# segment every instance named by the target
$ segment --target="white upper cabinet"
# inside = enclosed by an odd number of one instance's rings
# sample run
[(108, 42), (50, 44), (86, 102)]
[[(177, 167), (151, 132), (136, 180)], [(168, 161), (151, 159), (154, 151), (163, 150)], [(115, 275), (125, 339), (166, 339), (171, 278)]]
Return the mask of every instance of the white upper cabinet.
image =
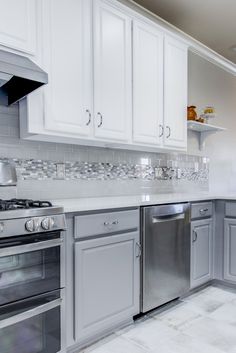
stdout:
[(163, 37), (163, 33), (158, 30), (156, 26), (152, 26), (140, 21), (135, 20), (133, 26), (133, 141), (137, 143), (144, 143), (158, 146), (162, 144), (164, 131), (163, 126)]
[(49, 83), (45, 88), (45, 114), (44, 118), (45, 128), (49, 130), (81, 136), (90, 136), (92, 125), (92, 79), (91, 74), (92, 70), (91, 39), (91, 1), (87, 0), (44, 0), (44, 42), (46, 46), (44, 55), (45, 67), (49, 75)]
[(187, 99), (187, 46), (179, 41), (163, 34), (156, 26), (152, 26), (140, 21), (134, 21), (133, 30), (133, 142), (138, 143), (152, 145), (158, 147), (181, 150), (185, 150), (187, 146), (187, 123), (186, 119)]
[[(166, 30), (115, 0), (39, 0), (21, 1), (34, 15), (37, 3), (37, 53), (34, 57), (38, 64), (48, 72), (49, 84), (28, 96), (27, 101), (20, 102), (21, 137), (36, 140), (76, 143), (85, 145), (118, 147), (156, 151), (157, 149), (168, 150), (187, 150), (187, 125), (186, 118), (187, 96), (187, 46), (180, 40), (166, 35)], [(28, 38), (35, 33), (29, 19), (26, 31)], [(11, 10), (6, 1), (3, 11)], [(17, 20), (24, 22), (26, 18)], [(18, 31), (22, 36), (24, 31)]]
[(164, 121), (165, 125), (164, 144), (167, 147), (175, 147), (181, 149), (186, 149), (187, 145), (187, 120), (186, 116), (187, 106), (187, 53), (188, 55), (187, 46), (180, 41), (169, 36), (165, 36), (164, 53), (165, 60), (164, 63)]
[(36, 50), (36, 32), (37, 28), (36, 13), (36, 0), (0, 0), (0, 45), (4, 46), (8, 48), (13, 49), (24, 52), (24, 53), (34, 55)]
[[(92, 0), (41, 0), (42, 8), (41, 36), (42, 42), (42, 58), (40, 64), (48, 73), (48, 84), (30, 95), (20, 103), (21, 135), (29, 139), (37, 137), (37, 132), (45, 141), (48, 135), (57, 136), (60, 143), (60, 136), (78, 139), (80, 137), (87, 138), (92, 135), (93, 127), (93, 123), (92, 116), (93, 112), (92, 93), (92, 48), (91, 37), (92, 15)], [(24, 127), (27, 120), (27, 128)]]
[(127, 141), (131, 138), (132, 100), (131, 51), (131, 18), (125, 14), (122, 10), (106, 1), (100, 0), (94, 0), (94, 103), (95, 125), (95, 137), (112, 140)]

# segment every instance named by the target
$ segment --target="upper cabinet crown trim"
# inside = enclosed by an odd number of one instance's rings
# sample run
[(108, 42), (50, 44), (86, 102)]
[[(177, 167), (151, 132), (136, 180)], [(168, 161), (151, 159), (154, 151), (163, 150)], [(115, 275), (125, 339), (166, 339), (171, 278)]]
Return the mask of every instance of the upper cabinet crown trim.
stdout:
[(189, 48), (189, 50), (202, 57), (208, 61), (214, 64), (228, 72), (236, 76), (236, 64), (235, 64), (218, 53), (208, 47), (201, 42), (186, 33), (181, 30), (155, 14), (143, 7), (132, 0), (117, 0), (121, 3), (129, 7), (130, 11), (131, 10), (137, 19), (139, 15), (143, 20), (156, 24), (163, 31), (179, 40), (182, 40)]

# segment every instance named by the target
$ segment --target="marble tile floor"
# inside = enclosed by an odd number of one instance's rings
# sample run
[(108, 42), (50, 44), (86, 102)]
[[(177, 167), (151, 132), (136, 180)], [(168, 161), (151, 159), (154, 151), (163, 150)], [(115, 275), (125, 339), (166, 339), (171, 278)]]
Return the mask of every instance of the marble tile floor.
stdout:
[(224, 353), (236, 353), (236, 290), (224, 287), (210, 286), (183, 299), (177, 301), (138, 320), (132, 325), (109, 336), (95, 344), (87, 348), (79, 353)]

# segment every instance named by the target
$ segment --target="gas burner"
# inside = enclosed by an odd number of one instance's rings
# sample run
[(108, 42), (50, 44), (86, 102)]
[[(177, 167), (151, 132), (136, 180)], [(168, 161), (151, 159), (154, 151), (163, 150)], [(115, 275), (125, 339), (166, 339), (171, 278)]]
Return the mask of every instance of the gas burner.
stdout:
[(20, 199), (2, 200), (0, 198), (0, 211), (5, 211), (23, 209), (28, 209), (39, 208), (52, 207), (52, 204), (48, 201), (41, 201), (26, 199)]

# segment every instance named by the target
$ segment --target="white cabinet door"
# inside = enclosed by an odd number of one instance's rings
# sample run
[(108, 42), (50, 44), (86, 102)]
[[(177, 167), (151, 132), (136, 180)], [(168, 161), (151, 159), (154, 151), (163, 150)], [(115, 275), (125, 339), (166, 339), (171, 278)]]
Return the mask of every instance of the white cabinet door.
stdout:
[(44, 0), (44, 9), (43, 13), (44, 21), (44, 52), (45, 68), (48, 72), (49, 76), (49, 83), (45, 88), (44, 110), (45, 114), (44, 119), (45, 129), (53, 131), (57, 131), (66, 134), (72, 134), (76, 137), (83, 136), (90, 136), (92, 125), (92, 79), (91, 74), (92, 70), (91, 37), (91, 19), (92, 9), (90, 0)]
[(139, 21), (134, 21), (133, 30), (133, 138), (134, 142), (156, 145), (161, 145), (163, 140), (163, 63), (163, 34), (155, 27)]
[(236, 255), (235, 257), (236, 251), (236, 219), (225, 219), (224, 224), (224, 279), (236, 282)]
[(191, 288), (193, 288), (203, 284), (211, 280), (212, 278), (212, 262), (213, 238), (212, 219), (207, 219), (205, 220), (201, 220), (192, 222), (191, 229), (191, 238), (192, 242), (191, 251)]
[[(86, 138), (91, 135), (93, 130), (92, 112), (92, 51), (91, 47), (92, 5), (92, 0), (42, 0), (42, 26), (41, 30), (42, 34), (42, 59), (40, 64), (48, 73), (49, 83), (41, 89), (34, 92), (27, 97), (27, 103), (23, 100), (20, 104), (20, 113), (22, 132), (22, 136), (26, 135), (24, 131), (27, 130), (27, 134), (34, 134), (66, 136), (77, 138), (82, 137)], [(27, 127), (23, 126), (27, 120)]]
[(174, 147), (178, 149), (186, 149), (187, 147), (187, 104), (187, 46), (181, 42), (165, 35), (164, 64), (164, 121), (165, 125), (164, 144), (167, 147)]
[(119, 235), (115, 235), (75, 243), (75, 330), (76, 340), (80, 342), (93, 337), (102, 332), (116, 326), (125, 321), (132, 320), (133, 316), (139, 313), (139, 255), (136, 248), (139, 238), (139, 232), (132, 232)]
[(34, 54), (36, 50), (36, 31), (37, 27), (36, 14), (36, 0), (0, 0), (0, 44), (9, 48), (14, 49), (30, 54)]
[(132, 107), (131, 94), (131, 19), (116, 6), (112, 6), (109, 2), (101, 0), (94, 0), (94, 76), (94, 103), (95, 125), (95, 136), (100, 138), (112, 140), (127, 141), (131, 138)]

